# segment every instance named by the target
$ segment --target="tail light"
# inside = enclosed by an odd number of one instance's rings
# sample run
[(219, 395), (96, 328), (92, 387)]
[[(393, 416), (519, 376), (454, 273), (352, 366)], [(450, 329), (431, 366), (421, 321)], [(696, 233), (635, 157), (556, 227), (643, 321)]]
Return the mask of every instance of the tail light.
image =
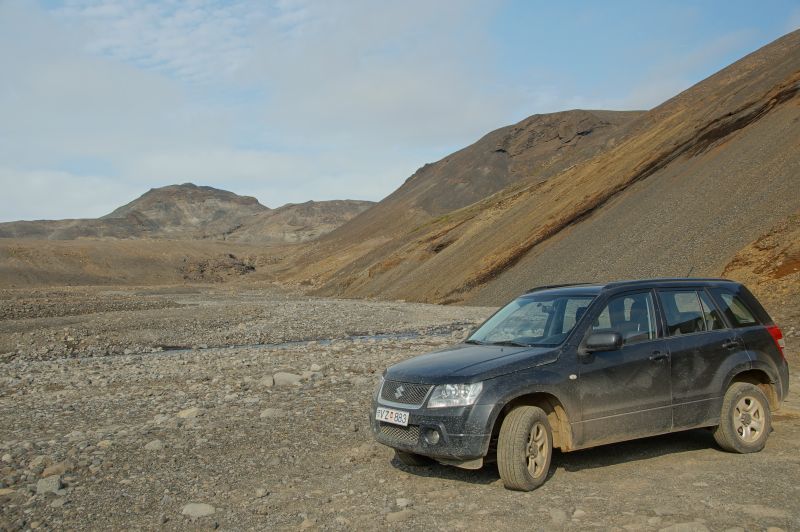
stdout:
[(770, 334), (779, 350), (781, 355), (785, 358), (784, 347), (785, 349), (785, 342), (781, 329), (776, 325), (771, 325), (767, 327), (767, 330)]

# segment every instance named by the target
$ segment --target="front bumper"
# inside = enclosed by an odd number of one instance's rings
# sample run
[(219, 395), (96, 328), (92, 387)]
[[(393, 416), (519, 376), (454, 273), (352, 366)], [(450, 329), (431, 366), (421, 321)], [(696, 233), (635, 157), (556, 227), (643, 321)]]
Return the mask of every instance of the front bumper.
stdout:
[[(373, 401), (371, 412), (371, 428), (376, 441), (392, 448), (434, 458), (457, 461), (466, 461), (481, 458), (487, 454), (491, 438), (491, 422), (493, 411), (492, 405), (474, 405), (467, 407), (402, 409), (395, 406), (387, 406), (409, 412), (409, 420), (407, 428), (375, 420), (375, 414), (378, 403)], [(424, 438), (426, 431), (438, 431), (438, 442), (432, 444)]]

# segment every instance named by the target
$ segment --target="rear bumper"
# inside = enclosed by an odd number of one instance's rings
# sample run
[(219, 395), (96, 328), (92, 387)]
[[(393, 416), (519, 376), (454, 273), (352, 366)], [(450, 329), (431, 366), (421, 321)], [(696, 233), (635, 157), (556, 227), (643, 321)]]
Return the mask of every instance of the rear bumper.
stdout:
[[(373, 403), (371, 411), (371, 428), (375, 439), (380, 443), (392, 448), (421, 455), (448, 460), (461, 461), (473, 460), (485, 456), (488, 451), (491, 435), (490, 421), (492, 413), (492, 405), (475, 405), (467, 407), (431, 409), (423, 408), (409, 411), (409, 422), (407, 428), (378, 421), (374, 417), (377, 404)], [(433, 444), (431, 438), (426, 439), (426, 433), (431, 435), (433, 430), (438, 434), (438, 440)]]

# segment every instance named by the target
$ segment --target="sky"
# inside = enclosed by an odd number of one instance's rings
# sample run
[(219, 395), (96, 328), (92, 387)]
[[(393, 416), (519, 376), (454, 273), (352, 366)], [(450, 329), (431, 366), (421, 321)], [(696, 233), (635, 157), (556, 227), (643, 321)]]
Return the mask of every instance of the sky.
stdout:
[(253, 196), (269, 207), (312, 200), (347, 199), (380, 200), (401, 185), (415, 170), (473, 142), (490, 131), (532, 115), (569, 109), (650, 109), (748, 53), (800, 27), (800, 5), (795, 1), (558, 2), (530, 0), (405, 0), (398, 2), (375, 0), (227, 0), (0, 0), (0, 220), (101, 217), (154, 187), (190, 182)]

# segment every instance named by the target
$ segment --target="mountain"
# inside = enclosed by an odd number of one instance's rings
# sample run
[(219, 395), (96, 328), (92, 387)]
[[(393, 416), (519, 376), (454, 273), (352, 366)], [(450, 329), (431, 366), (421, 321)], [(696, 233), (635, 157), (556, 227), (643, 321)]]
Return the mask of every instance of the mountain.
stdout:
[(333, 200), (329, 201), (310, 201), (299, 204), (288, 204), (273, 210), (257, 214), (240, 227), (226, 235), (226, 240), (251, 243), (264, 242), (307, 242), (328, 233), (372, 206), (375, 202), (352, 200)]
[(257, 199), (210, 187), (187, 183), (152, 189), (131, 202), (98, 219), (87, 219), (46, 221), (21, 221), (0, 224), (0, 238), (67, 240), (87, 237), (128, 239), (144, 238), (233, 240), (252, 243), (304, 241), (326, 233), (369, 207), (372, 203), (347, 200), (339, 201), (311, 202), (299, 205), (289, 205), (273, 210), (259, 203)]
[[(291, 277), (297, 279), (314, 278), (319, 279), (331, 274), (340, 266), (355, 260), (366, 266), (406, 244), (414, 238), (417, 230), (454, 211), (474, 203), (508, 187), (522, 183), (540, 183), (621, 142), (628, 134), (629, 126), (642, 111), (595, 111), (573, 110), (549, 114), (534, 115), (516, 124), (492, 131), (473, 144), (434, 163), (424, 165), (403, 183), (395, 192), (342, 227), (325, 236), (297, 258)], [(328, 257), (322, 264), (318, 260), (320, 256)]]
[[(407, 196), (415, 179), (430, 176), (433, 204), (444, 210), (460, 206), (446, 197), (451, 191), (459, 201), (471, 201), (459, 193), (458, 175), (478, 176), (504, 153), (484, 149), (471, 161), (461, 151), (437, 163), (442, 168), (461, 153), (466, 170), (434, 176), (425, 166), (390, 197), (312, 245), (279, 273), (287, 280), (312, 279), (321, 294), (411, 299), (423, 301), (498, 304), (532, 286), (564, 282), (652, 276), (719, 275), (738, 252), (800, 208), (800, 31), (792, 33), (751, 54), (648, 112), (632, 115), (602, 145), (567, 164), (543, 165), (548, 159), (535, 156), (500, 191), (434, 218), (404, 216), (401, 223), (377, 216), (378, 211)], [(436, 215), (429, 202), (417, 200), (412, 204), (418, 213)], [(524, 154), (538, 143), (520, 144)], [(374, 224), (365, 232), (366, 219)]]
[(129, 220), (133, 227), (143, 227), (150, 236), (191, 235), (197, 238), (211, 237), (226, 234), (236, 229), (257, 214), (271, 211), (252, 197), (240, 196), (231, 192), (210, 187), (187, 183), (180, 185), (173, 185), (152, 189), (133, 201), (102, 217), (101, 220)]

